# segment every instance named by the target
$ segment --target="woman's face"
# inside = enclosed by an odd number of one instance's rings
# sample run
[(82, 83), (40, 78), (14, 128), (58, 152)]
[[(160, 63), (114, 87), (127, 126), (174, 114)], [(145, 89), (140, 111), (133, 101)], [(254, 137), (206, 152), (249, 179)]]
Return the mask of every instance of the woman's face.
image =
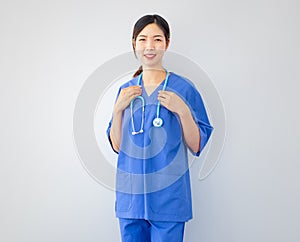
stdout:
[(154, 69), (162, 69), (162, 59), (165, 52), (168, 46), (168, 42), (167, 42), (163, 32), (157, 24), (153, 23), (146, 26), (138, 35), (135, 42), (133, 43), (135, 47), (135, 51), (138, 58), (141, 62), (143, 66), (143, 69), (149, 68)]

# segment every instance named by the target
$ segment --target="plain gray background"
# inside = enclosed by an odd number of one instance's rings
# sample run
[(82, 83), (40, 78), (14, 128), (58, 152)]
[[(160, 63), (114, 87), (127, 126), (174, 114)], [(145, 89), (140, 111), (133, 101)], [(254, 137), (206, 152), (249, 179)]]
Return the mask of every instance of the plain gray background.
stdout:
[(246, 1), (231, 0), (189, 1), (104, 1), (88, 0), (82, 1), (60, 0), (44, 1), (0, 0), (0, 101), (1, 114), (0, 139), (1, 145), (0, 160), (0, 242), (78, 242), (119, 241), (118, 223), (114, 215), (114, 193), (95, 182), (83, 168), (77, 155), (72, 134), (72, 118), (77, 96), (85, 80), (98, 66), (115, 56), (131, 50), (130, 38), (133, 25), (138, 18), (147, 13), (159, 13), (169, 21), (172, 33), (170, 50), (181, 53), (197, 62), (210, 76), (223, 99), (227, 120), (227, 139), (221, 158), (214, 172), (203, 181), (197, 180), (197, 163), (192, 171), (194, 210), (194, 219), (187, 224), (185, 242), (298, 242), (300, 238), (299, 226), (300, 222), (299, 140), (299, 93), (300, 33), (299, 1), (277, 1), (258, 0)]

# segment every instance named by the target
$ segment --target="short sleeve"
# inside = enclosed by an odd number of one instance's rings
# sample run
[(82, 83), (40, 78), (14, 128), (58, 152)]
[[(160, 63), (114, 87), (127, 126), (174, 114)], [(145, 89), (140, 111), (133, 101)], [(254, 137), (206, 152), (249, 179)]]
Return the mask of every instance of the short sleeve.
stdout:
[(213, 129), (212, 125), (210, 123), (202, 98), (200, 94), (194, 86), (193, 88), (192, 86), (190, 95), (188, 95), (188, 99), (187, 101), (191, 111), (193, 117), (199, 129), (200, 133), (200, 150), (196, 153), (192, 151), (191, 152), (194, 156), (199, 156), (202, 151), (207, 143), (212, 133)]
[[(113, 151), (118, 154), (118, 150), (117, 152), (113, 147), (110, 135), (111, 126), (112, 124), (113, 116), (112, 116), (109, 122), (106, 132), (107, 137)], [(119, 88), (117, 96), (115, 100), (115, 103), (120, 93), (121, 89), (122, 88)]]

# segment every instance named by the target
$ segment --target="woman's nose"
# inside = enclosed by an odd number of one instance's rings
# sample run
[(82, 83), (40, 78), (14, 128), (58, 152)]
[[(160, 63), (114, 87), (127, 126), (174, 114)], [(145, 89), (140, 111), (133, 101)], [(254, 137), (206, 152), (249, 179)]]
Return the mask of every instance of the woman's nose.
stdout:
[(146, 44), (146, 48), (149, 49), (154, 49), (154, 41), (150, 40), (148, 40)]

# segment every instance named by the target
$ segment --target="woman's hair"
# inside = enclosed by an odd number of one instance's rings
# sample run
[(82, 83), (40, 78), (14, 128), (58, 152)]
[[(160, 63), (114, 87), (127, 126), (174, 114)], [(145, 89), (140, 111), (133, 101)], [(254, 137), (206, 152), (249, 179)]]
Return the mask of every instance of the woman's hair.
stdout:
[[(133, 31), (132, 40), (132, 44), (134, 52), (135, 54), (135, 47), (134, 42), (135, 42), (137, 37), (142, 30), (148, 25), (154, 23), (158, 25), (159, 27), (163, 32), (167, 43), (168, 43), (170, 36), (170, 31), (169, 26), (166, 20), (160, 16), (156, 14), (152, 15), (146, 15), (142, 17), (135, 23)], [(143, 70), (142, 71), (142, 66), (140, 66), (133, 76), (134, 77), (138, 76)]]

